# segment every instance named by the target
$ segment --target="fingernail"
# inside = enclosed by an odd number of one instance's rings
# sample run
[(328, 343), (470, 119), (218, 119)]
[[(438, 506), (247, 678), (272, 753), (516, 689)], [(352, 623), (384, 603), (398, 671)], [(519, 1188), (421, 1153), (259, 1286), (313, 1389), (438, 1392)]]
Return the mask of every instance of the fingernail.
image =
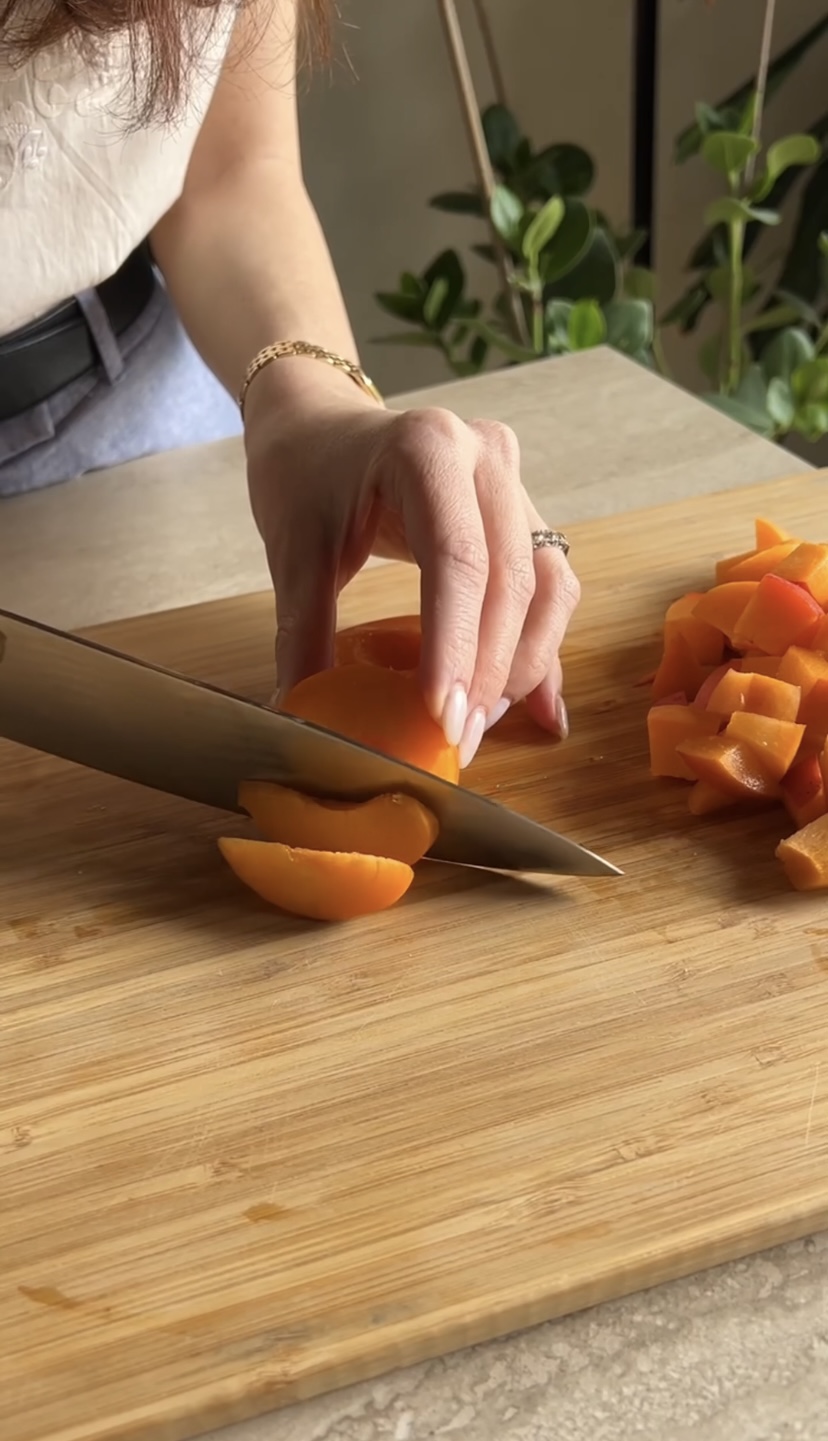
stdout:
[(499, 722), (506, 714), (510, 706), (510, 702), (506, 697), (502, 697), (492, 708), (488, 714), (485, 725), (485, 731), (487, 732)]
[(568, 712), (566, 705), (562, 697), (558, 695), (555, 705), (555, 710), (559, 733), (562, 740), (567, 738), (570, 730)]
[(443, 710), (442, 723), (445, 736), (449, 745), (458, 746), (463, 738), (468, 714), (468, 697), (462, 685), (455, 685), (450, 691)]
[(461, 769), (466, 768), (474, 758), (482, 740), (486, 723), (486, 712), (479, 707), (473, 713), (461, 742), (459, 753), (459, 762)]

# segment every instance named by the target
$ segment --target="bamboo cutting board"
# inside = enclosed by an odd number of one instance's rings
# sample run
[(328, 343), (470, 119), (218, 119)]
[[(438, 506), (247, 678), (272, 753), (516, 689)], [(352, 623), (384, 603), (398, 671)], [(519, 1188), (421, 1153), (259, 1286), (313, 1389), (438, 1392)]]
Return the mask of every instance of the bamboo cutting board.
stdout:
[[(644, 723), (647, 692), (632, 684), (654, 664), (664, 605), (680, 591), (709, 582), (715, 556), (747, 547), (757, 512), (813, 536), (827, 529), (825, 479), (815, 476), (573, 528), (571, 540), (585, 595), (568, 643), (565, 670), (573, 737), (556, 748), (516, 712), (486, 742), (468, 783), (596, 848), (625, 868), (623, 879), (529, 883), (424, 865), (413, 891), (394, 912), (345, 927), (322, 928), (279, 917), (240, 889), (215, 852), (214, 837), (238, 822), (7, 746), (0, 750), (0, 1436), (13, 1441), (169, 1441), (818, 1229), (828, 1217), (828, 898), (790, 893), (772, 854), (783, 818), (693, 820), (683, 786), (648, 779)], [(259, 596), (107, 627), (104, 639), (143, 656), (264, 699), (271, 683), (271, 601)], [(408, 609), (415, 601), (415, 575), (392, 566), (367, 572), (344, 598), (341, 622)]]

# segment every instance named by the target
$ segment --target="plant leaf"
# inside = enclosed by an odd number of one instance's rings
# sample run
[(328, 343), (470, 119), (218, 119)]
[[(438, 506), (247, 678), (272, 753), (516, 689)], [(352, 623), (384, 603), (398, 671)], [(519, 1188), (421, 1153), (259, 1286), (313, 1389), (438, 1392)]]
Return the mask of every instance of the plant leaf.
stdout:
[(760, 365), (750, 362), (745, 368), (741, 379), (735, 393), (735, 397), (758, 412), (765, 412), (767, 408), (767, 385)]
[(759, 150), (758, 142), (752, 136), (748, 136), (732, 131), (715, 131), (704, 137), (701, 150), (702, 155), (709, 165), (727, 177), (741, 176), (748, 162)]
[(828, 160), (824, 159), (809, 178), (803, 190), (793, 236), (778, 282), (778, 288), (792, 293), (813, 304), (822, 291), (821, 255), (819, 247), (819, 237), (828, 227)]
[(430, 207), (443, 212), (481, 217), (486, 217), (486, 206), (483, 198), (478, 191), (448, 191), (436, 195), (430, 199), (428, 203)]
[(711, 298), (706, 282), (701, 279), (691, 285), (667, 310), (661, 318), (661, 325), (677, 325), (681, 334), (688, 334), (696, 329), (699, 319), (709, 303)]
[(814, 357), (796, 368), (790, 378), (791, 389), (798, 408), (805, 404), (828, 405), (828, 357)]
[(557, 342), (560, 348), (569, 350), (569, 322), (573, 307), (573, 302), (566, 300), (554, 299), (547, 302), (545, 309), (545, 322), (548, 335)]
[(810, 441), (817, 442), (828, 432), (828, 405), (821, 403), (810, 403), (797, 410), (794, 421), (794, 428), (802, 434)]
[(768, 384), (766, 395), (766, 403), (768, 412), (780, 432), (787, 433), (793, 424), (795, 413), (795, 407), (790, 386), (780, 377), (774, 376)]
[(514, 165), (521, 142), (523, 138), (517, 122), (512, 114), (504, 105), (492, 104), (482, 111), (481, 119), (491, 164), (502, 173), (509, 172)]
[(517, 246), (520, 228), (524, 217), (524, 204), (514, 192), (504, 185), (497, 185), (494, 190), (491, 201), (491, 218), (496, 231), (508, 245)]
[(792, 324), (801, 318), (800, 312), (791, 305), (782, 303), (768, 308), (743, 325), (744, 334), (750, 334), (770, 330), (775, 330)]
[(790, 384), (794, 372), (814, 357), (814, 345), (809, 335), (803, 330), (797, 327), (789, 327), (778, 332), (762, 351), (761, 360), (762, 369), (769, 383), (772, 378), (777, 377)]
[(567, 274), (587, 252), (594, 229), (594, 219), (588, 207), (580, 199), (568, 199), (565, 205), (565, 213), (551, 243), (546, 248), (541, 258), (541, 273), (544, 283), (548, 284)]
[(524, 257), (531, 264), (536, 266), (541, 253), (550, 242), (558, 231), (566, 213), (565, 201), (559, 196), (552, 196), (532, 218), (523, 235), (521, 244)]
[(773, 434), (774, 426), (770, 416), (766, 411), (758, 410), (735, 397), (716, 393), (704, 397), (709, 404), (743, 426), (767, 438)]
[(648, 238), (648, 231), (638, 228), (622, 236), (615, 235), (615, 243), (620, 259), (625, 262), (631, 261), (640, 250)]
[(695, 106), (695, 112), (698, 129), (703, 137), (716, 131), (728, 129), (728, 117), (719, 110), (703, 101), (698, 101)]
[(374, 297), (380, 307), (389, 314), (398, 319), (414, 324), (421, 324), (423, 320), (423, 302), (424, 296), (413, 296), (405, 293), (389, 292), (377, 292)]
[(624, 278), (624, 292), (629, 298), (645, 300), (655, 303), (657, 290), (657, 277), (653, 271), (644, 267), (632, 267), (626, 271)]
[(504, 332), (500, 331), (483, 319), (473, 319), (468, 322), (469, 328), (512, 361), (523, 363), (537, 358), (533, 351), (517, 344)]
[(795, 134), (779, 140), (771, 144), (766, 152), (764, 173), (751, 189), (751, 200), (764, 200), (768, 196), (779, 177), (786, 171), (792, 168), (799, 168), (817, 164), (822, 154), (822, 147), (813, 135), (805, 134)]
[(614, 348), (628, 355), (648, 350), (652, 344), (654, 326), (652, 305), (647, 299), (616, 299), (607, 304), (604, 311), (607, 343)]
[(473, 253), (489, 263), (497, 263), (497, 254), (494, 246), (490, 243), (474, 243), (471, 247)]
[(572, 300), (591, 299), (602, 305), (613, 299), (618, 291), (620, 276), (620, 263), (611, 237), (602, 228), (595, 226), (592, 230), (588, 246), (571, 269), (545, 286), (545, 299), (560, 298)]
[(430, 329), (440, 331), (452, 318), (461, 299), (465, 284), (464, 268), (456, 251), (448, 249), (440, 253), (423, 274), (422, 279), (428, 291), (423, 306), (423, 319)]
[(568, 329), (569, 344), (573, 351), (585, 350), (601, 345), (606, 338), (607, 327), (604, 315), (599, 304), (593, 299), (583, 299), (577, 301), (573, 306), (569, 316)]
[(735, 223), (746, 224), (752, 220), (765, 225), (774, 225), (779, 223), (780, 217), (777, 212), (752, 206), (743, 200), (733, 196), (723, 196), (711, 203), (705, 210), (704, 219), (706, 225), (711, 227), (720, 224), (729, 225)]

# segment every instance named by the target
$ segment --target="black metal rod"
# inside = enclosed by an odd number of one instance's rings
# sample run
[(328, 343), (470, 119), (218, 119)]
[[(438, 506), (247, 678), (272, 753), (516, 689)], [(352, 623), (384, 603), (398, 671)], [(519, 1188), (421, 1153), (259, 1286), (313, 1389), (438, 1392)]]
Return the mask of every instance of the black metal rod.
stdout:
[(636, 0), (634, 14), (633, 123), (632, 186), (632, 213), (634, 226), (647, 232), (648, 240), (639, 253), (639, 264), (652, 266), (654, 256), (655, 186), (657, 150), (658, 74), (659, 0)]

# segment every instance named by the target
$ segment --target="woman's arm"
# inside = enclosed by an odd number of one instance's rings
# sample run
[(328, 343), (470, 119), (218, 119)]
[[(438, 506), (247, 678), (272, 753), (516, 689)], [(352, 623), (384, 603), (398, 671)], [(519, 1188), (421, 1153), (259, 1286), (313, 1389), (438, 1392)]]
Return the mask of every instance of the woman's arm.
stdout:
[[(253, 379), (245, 404), (245, 440), (252, 507), (267, 550), (277, 601), (277, 674), (281, 689), (332, 662), (338, 593), (373, 552), (412, 557), (421, 569), (422, 685), (427, 704), (467, 763), (485, 731), (511, 703), (524, 697), (539, 723), (563, 735), (567, 729), (558, 650), (579, 590), (561, 549), (533, 549), (532, 533), (545, 525), (521, 484), (517, 441), (508, 428), (490, 421), (465, 423), (444, 410), (420, 410), (401, 414), (381, 408), (343, 373), (312, 359), (290, 358), (266, 366)], [(306, 341), (356, 360), (354, 341), (328, 251), (303, 183), (296, 103), (296, 0), (263, 0), (242, 10), (226, 65), (193, 153), (182, 197), (152, 233), (154, 251), (184, 325), (209, 366), (233, 394), (238, 393), (248, 364), (262, 348), (279, 341)]]
[[(303, 180), (296, 100), (296, 0), (269, 0), (262, 6), (254, 4), (241, 10), (225, 65), (194, 150), (181, 198), (156, 227), (151, 238), (154, 252), (184, 326), (207, 364), (234, 396), (238, 394), (247, 364), (260, 349), (279, 340), (306, 340), (354, 360), (356, 348), (330, 255)], [(358, 399), (359, 391), (348, 377), (313, 360), (280, 360), (258, 376), (250, 391), (249, 407), (267, 395), (271, 403), (300, 402), (351, 388)]]

